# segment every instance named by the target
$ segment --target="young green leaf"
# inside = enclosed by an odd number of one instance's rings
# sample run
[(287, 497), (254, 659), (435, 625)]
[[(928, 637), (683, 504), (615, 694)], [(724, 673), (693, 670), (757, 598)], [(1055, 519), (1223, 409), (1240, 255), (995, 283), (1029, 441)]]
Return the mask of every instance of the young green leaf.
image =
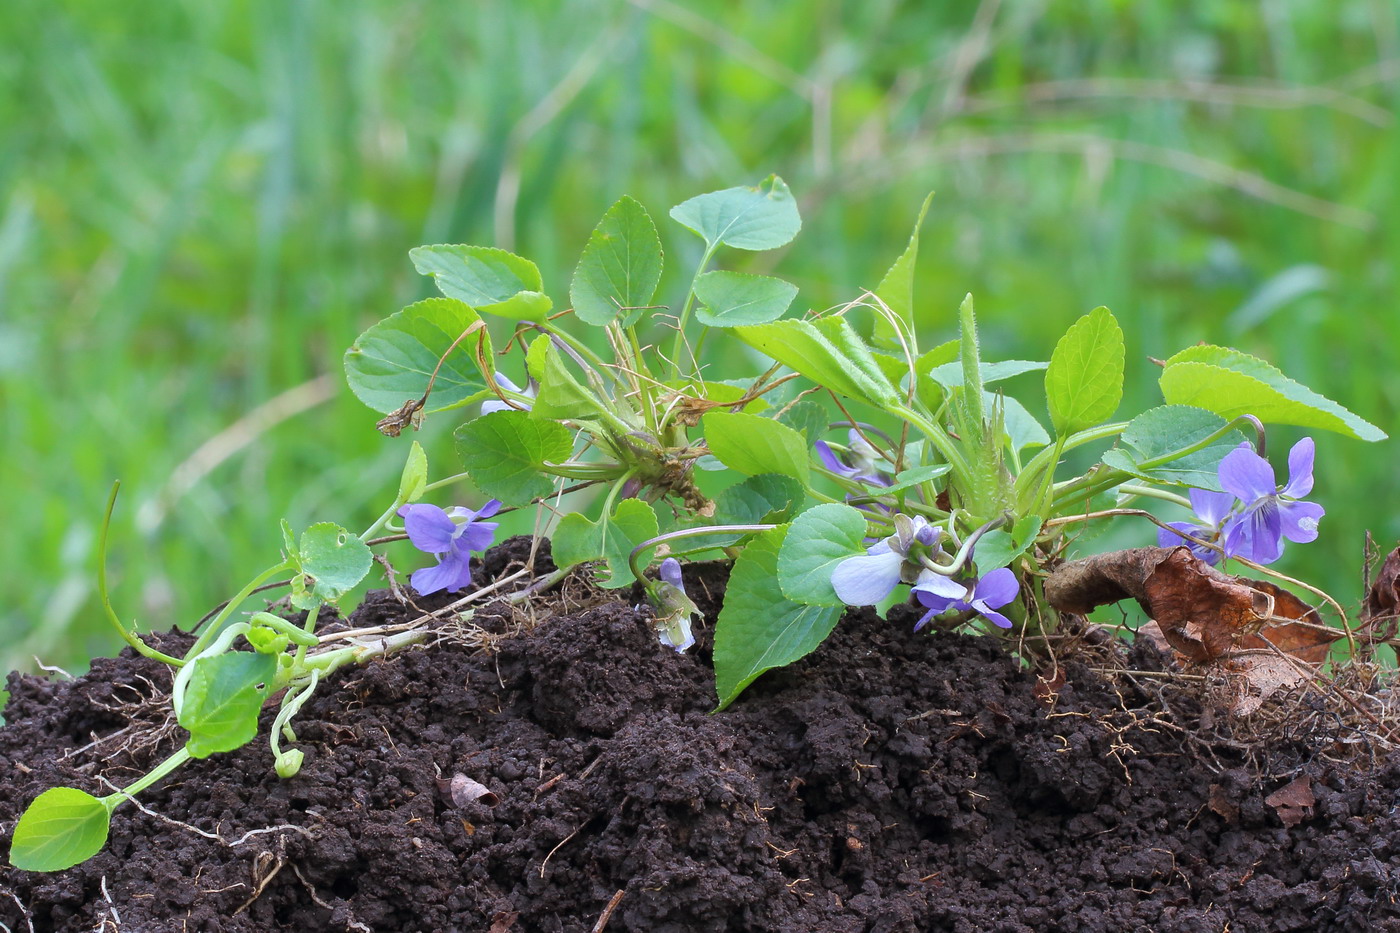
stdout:
[(1023, 515), (1018, 519), (1010, 532), (1000, 529), (996, 529), (985, 534), (975, 547), (975, 561), (978, 574), (984, 575), (996, 569), (1008, 566), (1031, 546), (1042, 525), (1042, 519), (1037, 515)]
[(729, 271), (712, 271), (700, 276), (695, 283), (695, 295), (702, 303), (696, 314), (698, 320), (707, 326), (722, 327), (763, 324), (776, 320), (784, 314), (799, 291), (796, 286), (777, 278)]
[(754, 680), (765, 671), (792, 663), (808, 654), (824, 641), (841, 617), (844, 607), (803, 605), (775, 594), (773, 582), (777, 575), (779, 554), (789, 526), (781, 525), (755, 537), (736, 560), (727, 585), (725, 601), (716, 625), (713, 660), (715, 669), (718, 710), (725, 708)]
[(542, 320), (552, 308), (552, 301), (542, 293), (542, 278), (535, 263), (498, 248), (460, 245), (433, 245), (414, 248), (409, 255), (416, 269), (422, 274), (432, 276), (438, 288), (444, 295), (467, 303), (478, 311), (514, 319)]
[(508, 505), (525, 505), (534, 499), (549, 496), (554, 489), (554, 483), (546, 469), (546, 463), (560, 463), (569, 459), (573, 447), (570, 431), (558, 422), (533, 418), (529, 412), (511, 410), (493, 412), (463, 424), (455, 432), (456, 449), (473, 482), (486, 494)]
[[(629, 561), (632, 550), (642, 542), (658, 535), (658, 523), (653, 506), (638, 499), (626, 499), (619, 503), (610, 517), (602, 517), (595, 523), (579, 513), (571, 513), (561, 521), (552, 538), (552, 557), (556, 565), (563, 568), (587, 561), (602, 559), (606, 561), (610, 575), (609, 579), (597, 581), (604, 589), (614, 589), (629, 585), (635, 580)], [(647, 564), (654, 549), (649, 548), (638, 562), (643, 566)]]
[[(726, 488), (715, 496), (715, 511), (713, 524), (764, 524), (785, 522), (802, 508), (806, 495), (802, 484), (793, 477), (775, 473), (768, 473), (748, 477), (742, 482)], [(726, 546), (719, 541), (733, 542), (718, 536), (705, 538), (709, 546)], [(733, 540), (744, 536), (738, 534)]]
[(488, 386), (474, 358), (478, 341), (484, 341), (483, 358), (491, 359), (493, 351), (485, 328), (460, 340), (449, 354), (449, 348), (472, 325), (481, 321), (479, 316), (470, 306), (451, 298), (430, 298), (409, 306), (383, 320), (361, 334), (343, 356), (349, 386), (362, 403), (381, 413), (395, 412), (407, 401), (422, 397), (436, 368), (437, 375), (424, 411), (429, 413), (453, 408), (480, 397)]
[(542, 352), (542, 371), (538, 377), (540, 387), (531, 411), (532, 416), (538, 420), (574, 420), (597, 416), (599, 405), (592, 393), (581, 384), (569, 370), (565, 362), (566, 354), (553, 344), (545, 344)]
[(32, 801), (21, 816), (14, 830), (10, 852), (10, 862), (17, 868), (30, 871), (51, 872), (69, 868), (95, 855), (103, 846), (108, 836), (111, 810), (102, 800), (77, 789), (66, 787), (56, 787), (45, 791)]
[[(1045, 370), (1049, 363), (1043, 362), (1016, 360), (993, 362), (982, 362), (979, 367), (983, 386), (1027, 372)], [(963, 383), (962, 362), (950, 362), (929, 368), (926, 372), (938, 383), (946, 387), (961, 387)]]
[(844, 605), (831, 585), (831, 577), (836, 565), (851, 557), (866, 553), (864, 542), (868, 527), (865, 515), (853, 507), (837, 503), (828, 503), (816, 506), (798, 516), (792, 522), (781, 546), (777, 566), (778, 582), (784, 596), (791, 601), (807, 605), (828, 606)]
[(810, 463), (809, 446), (802, 434), (792, 428), (771, 419), (749, 414), (712, 411), (705, 415), (702, 421), (707, 447), (726, 466), (750, 476), (767, 473), (777, 473), (792, 476), (805, 484), (810, 480)]
[(1259, 359), (1229, 348), (1214, 346), (1195, 346), (1182, 351), (1167, 360), (1159, 381), (1165, 400), (1170, 404), (1194, 405), (1230, 419), (1243, 414), (1252, 414), (1264, 421), (1332, 431), (1362, 440), (1379, 441), (1388, 437), (1385, 432), (1334, 402), (1283, 375), (1278, 369)]
[(948, 464), (933, 464), (905, 469), (897, 474), (893, 483), (889, 486), (877, 490), (881, 494), (892, 494), (942, 476), (949, 472), (951, 468)]
[[(919, 232), (933, 198), (931, 191), (921, 206), (906, 249), (895, 261), (876, 288), (875, 293), (894, 315), (902, 327), (906, 340), (915, 333), (914, 308), (914, 276), (919, 246)], [(877, 310), (874, 314), (872, 344), (895, 351), (902, 347), (895, 325)]]
[(1240, 431), (1231, 431), (1204, 448), (1179, 457), (1173, 455), (1198, 444), (1225, 426), (1227, 420), (1207, 410), (1185, 405), (1167, 405), (1151, 409), (1135, 417), (1119, 437), (1123, 445), (1104, 452), (1103, 462), (1112, 468), (1157, 481), (1221, 492), (1217, 468), (1222, 458), (1246, 439)]
[(403, 504), (415, 502), (422, 494), (427, 484), (428, 465), (425, 451), (419, 442), (414, 439), (402, 471), (396, 503)]
[(735, 327), (732, 332), (745, 342), (777, 361), (836, 393), (883, 407), (899, 405), (901, 397), (858, 337), (843, 318), (828, 318), (816, 323), (789, 319), (761, 325)]
[(277, 658), (269, 654), (241, 651), (233, 651), (196, 659), (178, 719), (180, 725), (191, 733), (185, 747), (193, 758), (202, 758), (239, 748), (257, 735), (259, 714), (270, 683), (277, 671)]
[(1100, 307), (1078, 320), (1056, 344), (1045, 378), (1045, 387), (1052, 422), (1058, 435), (1064, 437), (1108, 420), (1118, 408), (1123, 390), (1125, 349), (1122, 331), (1108, 308)]
[(989, 392), (984, 395), (987, 410), (991, 410), (994, 404), (1003, 406), (1004, 428), (1012, 447), (1018, 451), (1027, 447), (1036, 447), (1049, 445), (1051, 438), (1037, 419), (1015, 398), (1008, 396), (994, 396)]
[(702, 237), (711, 250), (720, 244), (751, 251), (769, 250), (785, 245), (794, 238), (801, 228), (801, 220), (796, 203), (787, 185), (777, 175), (771, 175), (756, 187), (736, 187), (699, 195), (672, 208), (669, 216)]
[(624, 196), (612, 206), (592, 233), (576, 268), (570, 290), (570, 299), (577, 317), (591, 325), (604, 326), (616, 319), (625, 327), (634, 324), (644, 307), (651, 303), (662, 274), (663, 254), (656, 228), (644, 207), (634, 199)]
[(369, 573), (373, 559), (372, 553), (365, 543), (346, 529), (333, 523), (325, 522), (312, 525), (302, 535), (298, 550), (301, 588), (294, 587), (292, 602), (297, 609), (310, 609), (322, 602), (333, 603), (355, 586)]
[(802, 433), (809, 445), (821, 439), (826, 432), (831, 419), (825, 408), (819, 403), (810, 399), (804, 399), (786, 406), (776, 420)]

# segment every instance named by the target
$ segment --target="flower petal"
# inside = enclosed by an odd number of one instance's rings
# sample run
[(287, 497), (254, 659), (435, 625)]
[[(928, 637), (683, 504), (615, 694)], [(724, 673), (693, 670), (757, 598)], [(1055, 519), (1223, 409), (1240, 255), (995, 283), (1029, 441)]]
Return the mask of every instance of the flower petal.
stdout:
[(453, 548), (459, 551), (464, 555), (469, 552), (481, 552), (490, 547), (493, 542), (499, 523), (472, 521), (461, 527), (458, 538), (454, 541)]
[(841, 476), (851, 476), (856, 472), (853, 468), (846, 466), (836, 455), (826, 441), (818, 440), (813, 446), (818, 458), (826, 469)]
[(1315, 443), (1311, 437), (1305, 437), (1293, 446), (1288, 456), (1289, 470), (1289, 480), (1287, 486), (1281, 491), (1282, 495), (1297, 499), (1307, 496), (1313, 488), (1313, 470), (1315, 454)]
[(1158, 528), (1158, 546), (1165, 548), (1186, 545), (1190, 546), (1191, 542), (1184, 539), (1183, 535), (1189, 535), (1195, 537), (1208, 538), (1214, 531), (1186, 522), (1171, 522), (1166, 524), (1184, 534), (1180, 535), (1163, 528)]
[(512, 406), (501, 400), (500, 399), (483, 401), (480, 408), (480, 415), (485, 415), (500, 411), (511, 410)]
[(415, 590), (421, 595), (427, 595), (443, 590), (455, 593), (471, 583), (470, 567), (465, 557), (456, 552), (450, 552), (438, 565), (417, 570), (411, 575), (411, 582)]
[(502, 508), (502, 502), (497, 499), (490, 499), (478, 510), (471, 513), (471, 517), (475, 519), (488, 518), (496, 514)]
[(1277, 492), (1273, 467), (1245, 443), (1225, 456), (1219, 465), (1218, 474), (1222, 488), (1247, 504), (1251, 504), (1264, 497), (1273, 495)]
[(685, 593), (685, 589), (679, 561), (675, 558), (666, 558), (660, 566), (658, 573), (659, 578)]
[(1277, 506), (1271, 501), (1267, 501), (1241, 515), (1237, 525), (1238, 532), (1236, 546), (1226, 546), (1230, 556), (1239, 557), (1261, 564), (1268, 564), (1277, 560), (1282, 554), (1282, 528)]
[(1229, 493), (1192, 488), (1189, 492), (1189, 498), (1193, 510), (1203, 523), (1213, 529), (1225, 518), (1236, 501), (1236, 497)]
[(986, 606), (980, 601), (974, 601), (972, 605), (981, 615), (991, 621), (999, 627), (1010, 629), (1013, 624), (1008, 618)]
[(1297, 543), (1306, 543), (1315, 540), (1318, 535), (1318, 522), (1325, 514), (1323, 507), (1315, 503), (1305, 502), (1292, 502), (1280, 501), (1278, 507), (1283, 535), (1287, 540)]
[(512, 392), (523, 393), (524, 391), (508, 377), (497, 370), (494, 374), (494, 379), (498, 385)]
[(875, 605), (889, 595), (900, 581), (900, 571), (905, 558), (887, 547), (882, 551), (875, 552), (882, 545), (878, 544), (870, 549), (872, 553), (848, 558), (837, 565), (831, 577), (832, 586), (843, 603), (853, 606)]
[(423, 552), (433, 554), (439, 554), (449, 551), (459, 528), (446, 511), (435, 505), (424, 503), (404, 505), (397, 513), (404, 519), (405, 531), (414, 547)]
[(931, 620), (940, 613), (940, 609), (930, 609), (915, 624), (913, 631), (918, 632)]
[(1008, 568), (1000, 568), (983, 575), (976, 586), (972, 603), (975, 608), (980, 604), (993, 608), (998, 608), (1015, 600), (1019, 594), (1019, 583), (1014, 572)]
[(968, 587), (963, 583), (941, 574), (925, 569), (919, 575), (911, 592), (923, 605), (931, 607), (941, 604), (946, 608), (954, 603), (961, 602), (969, 598)]

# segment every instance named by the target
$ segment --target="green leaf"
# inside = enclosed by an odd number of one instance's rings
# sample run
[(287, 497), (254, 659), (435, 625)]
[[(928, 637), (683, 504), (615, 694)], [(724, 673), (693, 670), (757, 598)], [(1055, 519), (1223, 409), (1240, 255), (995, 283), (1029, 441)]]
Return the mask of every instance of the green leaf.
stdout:
[[(599, 522), (592, 522), (580, 513), (571, 513), (561, 521), (552, 538), (552, 558), (557, 566), (563, 568), (587, 561), (602, 559), (606, 561), (610, 574), (610, 579), (597, 581), (603, 588), (614, 589), (629, 585), (635, 580), (629, 561), (632, 550), (644, 541), (658, 535), (658, 522), (652, 506), (638, 499), (626, 499), (618, 504), (611, 517), (600, 517)], [(655, 548), (648, 548), (639, 560), (639, 565), (646, 567)]]
[(727, 586), (724, 604), (716, 624), (714, 655), (718, 710), (727, 707), (743, 689), (765, 671), (790, 664), (811, 652), (829, 635), (842, 615), (844, 607), (802, 605), (775, 593), (774, 580), (777, 575), (779, 553), (789, 526), (782, 525), (754, 537), (735, 562)]
[(472, 480), (483, 493), (508, 505), (523, 505), (552, 493), (555, 486), (546, 464), (567, 462), (573, 449), (570, 431), (558, 422), (533, 418), (528, 412), (501, 409), (461, 425), (454, 434), (458, 454)]
[(802, 433), (810, 445), (823, 438), (831, 419), (829, 414), (821, 404), (810, 399), (803, 399), (785, 407), (784, 411), (776, 417), (778, 421)]
[[(981, 363), (979, 368), (984, 386), (989, 384), (1031, 371), (1045, 370), (1049, 364), (1044, 362), (1017, 360)], [(961, 387), (963, 383), (963, 374), (961, 362), (950, 362), (929, 368), (926, 372), (938, 383), (946, 387)]]
[(578, 381), (565, 365), (565, 353), (556, 346), (548, 343), (543, 351), (542, 373), (535, 378), (541, 383), (530, 414), (537, 420), (554, 421), (596, 417), (600, 404), (589, 390)]
[(713, 455), (728, 467), (750, 476), (767, 473), (778, 473), (795, 477), (805, 485), (810, 479), (809, 445), (801, 433), (774, 420), (750, 414), (712, 411), (704, 415), (702, 422), (706, 443)]
[(771, 175), (756, 187), (736, 187), (700, 195), (673, 207), (669, 213), (672, 218), (702, 237), (711, 249), (721, 244), (745, 250), (760, 251), (777, 248), (790, 242), (801, 229), (801, 220), (796, 203), (787, 185), (777, 175)]
[(402, 504), (415, 502), (422, 494), (427, 484), (428, 465), (425, 451), (419, 442), (414, 439), (403, 469), (396, 502)]
[(1290, 379), (1268, 363), (1230, 348), (1214, 346), (1197, 346), (1185, 349), (1167, 360), (1159, 381), (1165, 401), (1171, 404), (1193, 405), (1216, 413), (1229, 420), (1244, 414), (1251, 414), (1263, 421), (1332, 431), (1361, 440), (1378, 441), (1388, 437), (1385, 432), (1336, 403)]
[(386, 414), (423, 395), (436, 368), (437, 376), (424, 411), (429, 413), (456, 407), (479, 397), (488, 387), (474, 358), (478, 341), (484, 341), (483, 357), (490, 360), (494, 351), (485, 328), (460, 340), (448, 356), (449, 347), (472, 325), (482, 320), (470, 306), (451, 298), (430, 298), (409, 306), (383, 320), (361, 334), (343, 356), (349, 387), (366, 406)]
[(1246, 439), (1239, 431), (1232, 431), (1203, 449), (1159, 465), (1151, 463), (1193, 446), (1225, 427), (1228, 421), (1212, 412), (1186, 405), (1167, 405), (1148, 410), (1132, 420), (1119, 437), (1123, 445), (1105, 452), (1103, 462), (1112, 468), (1157, 481), (1219, 491), (1218, 466), (1222, 458)]
[[(895, 261), (876, 288), (875, 293), (902, 324), (906, 339), (913, 336), (916, 331), (913, 312), (915, 271), (919, 246), (919, 232), (933, 198), (931, 191), (921, 206), (906, 249)], [(874, 312), (872, 343), (883, 348), (898, 349), (902, 346), (895, 327), (882, 313)]]
[(1042, 525), (1041, 517), (1032, 514), (1023, 516), (1017, 520), (1010, 532), (998, 529), (986, 533), (976, 545), (974, 557), (978, 575), (984, 575), (996, 569), (1008, 566), (1031, 546)]
[(1078, 320), (1057, 343), (1045, 377), (1045, 387), (1052, 422), (1058, 435), (1063, 437), (1108, 420), (1117, 409), (1122, 397), (1125, 352), (1122, 332), (1108, 308), (1100, 307)]
[(653, 222), (643, 206), (634, 199), (624, 196), (609, 209), (591, 235), (575, 270), (570, 290), (570, 299), (577, 317), (591, 325), (604, 326), (617, 318), (624, 327), (634, 324), (645, 306), (650, 305), (662, 273), (663, 255), (660, 240)]
[(696, 311), (697, 320), (708, 326), (721, 327), (762, 324), (777, 320), (788, 308), (799, 291), (796, 286), (778, 278), (727, 271), (711, 271), (697, 278), (694, 289), (695, 295), (704, 305)]
[(1004, 427), (1013, 448), (1018, 451), (1027, 447), (1036, 447), (1049, 445), (1051, 438), (1037, 419), (1015, 398), (1007, 396), (996, 396), (986, 392), (985, 397), (987, 410), (991, 410), (994, 404), (1003, 405), (1004, 417)]
[(857, 509), (838, 503), (827, 503), (815, 507), (799, 515), (790, 525), (781, 547), (777, 564), (778, 582), (784, 596), (793, 602), (821, 606), (839, 606), (844, 604), (832, 587), (831, 576), (836, 566), (848, 558), (866, 553), (864, 542), (868, 528), (866, 517)]
[(268, 685), (277, 673), (277, 658), (271, 655), (244, 651), (232, 651), (195, 660), (178, 719), (180, 725), (191, 733), (185, 747), (193, 758), (205, 758), (212, 754), (234, 750), (252, 740), (257, 734), (259, 714), (268, 691)]
[[(713, 524), (760, 524), (784, 522), (801, 509), (806, 497), (803, 485), (793, 477), (775, 473), (767, 473), (748, 477), (742, 482), (726, 488), (715, 496), (715, 511)], [(726, 546), (715, 542), (724, 540), (719, 536), (705, 538), (711, 547)], [(734, 540), (745, 536), (737, 535)]]
[(949, 464), (932, 464), (906, 469), (899, 472), (891, 485), (874, 491), (882, 495), (887, 494), (893, 494), (942, 476), (949, 472), (951, 468)]
[(431, 245), (410, 250), (410, 257), (419, 273), (431, 276), (444, 295), (467, 303), (478, 311), (514, 319), (542, 320), (552, 308), (552, 301), (542, 293), (542, 278), (535, 263), (498, 248), (460, 245)]
[(372, 552), (361, 539), (344, 528), (333, 523), (326, 522), (312, 525), (302, 535), (298, 550), (301, 587), (294, 587), (292, 602), (297, 609), (310, 609), (321, 602), (333, 603), (355, 586), (370, 572), (373, 560)]
[(828, 318), (816, 323), (789, 319), (761, 325), (737, 327), (732, 332), (745, 342), (816, 383), (837, 393), (883, 407), (898, 406), (901, 398), (860, 339), (842, 318)]
[(33, 800), (21, 816), (14, 830), (10, 852), (10, 862), (17, 868), (28, 871), (51, 872), (66, 869), (87, 860), (100, 851), (108, 836), (111, 812), (107, 804), (98, 798), (79, 790), (67, 787), (56, 787), (45, 791)]

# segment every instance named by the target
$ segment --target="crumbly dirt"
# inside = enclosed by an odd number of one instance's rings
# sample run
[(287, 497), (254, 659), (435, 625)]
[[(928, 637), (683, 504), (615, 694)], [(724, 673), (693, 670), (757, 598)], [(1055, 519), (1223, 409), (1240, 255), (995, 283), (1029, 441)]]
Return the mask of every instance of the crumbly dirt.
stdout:
[[(0, 920), (10, 931), (578, 931), (815, 931), (881, 933), (900, 931), (1356, 931), (1400, 929), (1400, 759), (1379, 755), (1367, 766), (1332, 764), (1323, 740), (1264, 751), (1227, 741), (1185, 687), (1168, 697), (1159, 679), (1106, 683), (1076, 663), (1052, 704), (994, 640), (912, 632), (912, 612), (850, 612), (829, 641), (804, 661), (761, 678), (731, 709), (715, 715), (709, 624), (685, 657), (657, 645), (646, 609), (576, 585), (526, 608), (482, 608), (475, 617), (489, 649), (460, 636), (341, 673), (302, 709), (295, 726), (306, 764), (293, 780), (277, 779), (265, 740), (185, 767), (115, 814), (109, 845), (88, 863), (51, 875), (0, 868)], [(41, 790), (62, 783), (104, 794), (103, 778), (124, 785), (179, 744), (158, 703), (171, 678), (159, 665), (124, 653), (72, 681), (13, 675), (0, 746), (0, 831), (6, 843), (21, 808)], [(375, 593), (347, 622), (355, 627), (412, 618), (386, 593)], [(689, 571), (690, 591), (712, 619), (723, 589), (723, 567)], [(522, 553), (519, 539), (487, 556), (485, 580)], [(1274, 794), (1302, 777), (1315, 803), (1282, 805)], [(488, 797), (452, 799), (456, 775), (485, 784)]]

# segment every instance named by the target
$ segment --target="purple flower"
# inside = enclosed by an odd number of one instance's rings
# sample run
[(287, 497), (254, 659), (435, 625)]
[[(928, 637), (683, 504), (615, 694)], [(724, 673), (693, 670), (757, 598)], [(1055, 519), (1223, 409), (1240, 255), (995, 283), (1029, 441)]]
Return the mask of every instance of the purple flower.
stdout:
[(498, 523), (477, 521), (494, 515), (503, 503), (492, 499), (476, 512), (459, 506), (446, 510), (431, 504), (409, 504), (399, 509), (397, 514), (403, 517), (405, 531), (415, 548), (438, 557), (439, 562), (436, 566), (417, 569), (411, 576), (411, 583), (420, 595), (427, 595), (440, 591), (457, 592), (471, 584), (470, 552), (484, 550), (492, 544)]
[[(1221, 535), (1221, 526), (1237, 499), (1231, 494), (1192, 488), (1188, 493), (1194, 513), (1202, 521), (1198, 523), (1182, 522), (1170, 522), (1170, 527), (1191, 536), (1216, 543)], [(1221, 559), (1217, 551), (1194, 542), (1185, 541), (1182, 536), (1166, 529), (1158, 529), (1158, 542), (1160, 547), (1172, 547), (1186, 543), (1197, 558), (1213, 566)]]
[(961, 582), (926, 569), (920, 574), (912, 593), (922, 605), (930, 609), (915, 625), (916, 632), (934, 617), (950, 610), (973, 611), (1002, 628), (1011, 628), (1011, 621), (995, 610), (1015, 600), (1019, 592), (1019, 584), (1013, 571), (1008, 568), (1001, 568), (987, 573), (980, 579), (969, 583)]
[(855, 431), (851, 428), (848, 433), (848, 449), (845, 456), (838, 456), (826, 441), (819, 440), (813, 445), (818, 457), (825, 469), (839, 476), (862, 484), (878, 486), (890, 486), (890, 480), (879, 471), (876, 465), (879, 453)]
[(831, 582), (836, 594), (845, 604), (854, 606), (875, 605), (888, 596), (901, 581), (907, 571), (916, 571), (917, 564), (910, 563), (906, 566), (912, 548), (917, 544), (932, 548), (938, 543), (938, 529), (931, 525), (921, 516), (910, 517), (901, 513), (895, 516), (895, 533), (867, 549), (867, 554), (854, 556), (840, 562), (832, 572)]
[(1228, 556), (1237, 556), (1262, 564), (1272, 563), (1281, 556), (1283, 538), (1299, 544), (1316, 540), (1318, 522), (1326, 512), (1320, 505), (1298, 500), (1312, 491), (1315, 444), (1311, 438), (1303, 438), (1289, 452), (1289, 478), (1286, 486), (1278, 487), (1272, 465), (1245, 444), (1227, 454), (1220, 463), (1219, 476), (1222, 488), (1239, 499), (1244, 508), (1226, 520), (1223, 530), (1224, 548)]
[(686, 594), (680, 563), (676, 558), (666, 558), (660, 566), (658, 574), (661, 584), (653, 588), (653, 600), (657, 609), (657, 633), (662, 644), (674, 648), (677, 653), (683, 653), (696, 642), (690, 625), (692, 617), (699, 614), (699, 610)]
[[(534, 398), (538, 389), (532, 384), (523, 389), (502, 373), (497, 372), (493, 374), (495, 382), (502, 388), (509, 391)], [(526, 410), (530, 410), (532, 406), (529, 402), (516, 402), (515, 407), (500, 398), (487, 400), (482, 403), (480, 413), (484, 415), (503, 410), (512, 410), (517, 406)]]

